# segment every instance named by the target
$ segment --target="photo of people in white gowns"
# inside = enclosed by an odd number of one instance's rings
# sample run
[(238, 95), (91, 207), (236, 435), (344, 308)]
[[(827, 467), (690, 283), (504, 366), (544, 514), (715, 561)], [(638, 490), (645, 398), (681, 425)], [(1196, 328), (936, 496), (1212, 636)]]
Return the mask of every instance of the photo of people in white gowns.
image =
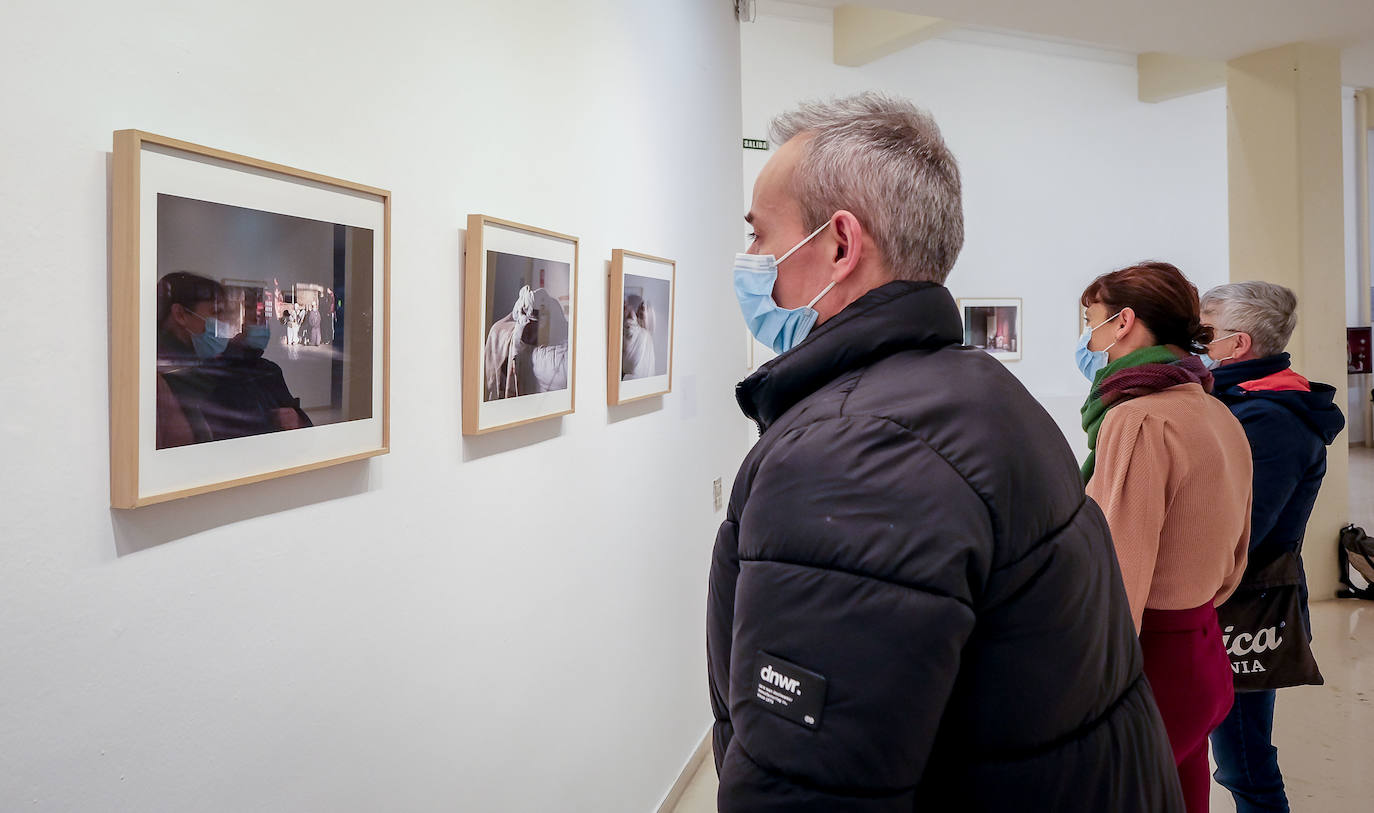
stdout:
[(670, 332), (669, 328), (671, 285), (670, 280), (628, 274), (624, 275), (621, 381), (666, 375), (668, 369)]
[(486, 339), (483, 348), (483, 401), (493, 401), (567, 389), (569, 381), (571, 267), (568, 263), (494, 251), (487, 251), (487, 309)]

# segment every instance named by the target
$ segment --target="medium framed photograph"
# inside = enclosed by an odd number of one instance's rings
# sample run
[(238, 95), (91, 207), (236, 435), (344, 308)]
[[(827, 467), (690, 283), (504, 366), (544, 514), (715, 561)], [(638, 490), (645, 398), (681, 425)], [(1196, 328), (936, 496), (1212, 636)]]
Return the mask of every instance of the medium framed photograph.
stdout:
[(136, 130), (122, 130), (114, 133), (111, 310), (111, 505), (132, 508), (384, 454), (389, 450), (389, 377), (388, 326), (390, 192)]
[(674, 327), (675, 261), (623, 249), (613, 249), (608, 293), (608, 404), (614, 406), (671, 392)]
[(482, 215), (469, 215), (464, 282), (463, 432), (467, 435), (482, 434), (572, 413), (575, 405), (575, 345), (577, 310), (578, 237)]
[(1022, 357), (1022, 300), (1018, 298), (1002, 298), (966, 299), (962, 298), (957, 301), (963, 316), (965, 344), (982, 350), (1004, 362), (1019, 361)]

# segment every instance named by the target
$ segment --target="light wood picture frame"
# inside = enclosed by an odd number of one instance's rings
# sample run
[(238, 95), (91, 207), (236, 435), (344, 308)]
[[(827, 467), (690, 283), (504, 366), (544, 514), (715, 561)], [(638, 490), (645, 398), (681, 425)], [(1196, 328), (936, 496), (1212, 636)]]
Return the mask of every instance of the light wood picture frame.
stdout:
[(1023, 355), (1023, 300), (1019, 298), (959, 298), (958, 303), (964, 330), (964, 343), (969, 346), (976, 347), (1003, 362), (1013, 362), (1021, 360)]
[(138, 130), (121, 130), (114, 133), (110, 310), (111, 506), (130, 509), (372, 457), (389, 452), (390, 191)]
[(471, 214), (468, 218), (464, 271), (463, 388), (462, 426), (464, 435), (480, 435), (574, 413), (576, 389), (576, 349), (579, 237), (485, 215)]
[(607, 405), (615, 406), (671, 393), (675, 328), (676, 261), (625, 249), (613, 249), (608, 283), (607, 322), (608, 351), (607, 356)]

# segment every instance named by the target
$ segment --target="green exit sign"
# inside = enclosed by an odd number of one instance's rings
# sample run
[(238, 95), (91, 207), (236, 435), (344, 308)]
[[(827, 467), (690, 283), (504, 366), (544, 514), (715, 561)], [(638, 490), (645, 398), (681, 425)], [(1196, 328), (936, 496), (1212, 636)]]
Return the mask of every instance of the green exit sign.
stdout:
[(769, 149), (767, 140), (761, 139), (752, 139), (746, 138), (742, 140), (744, 149), (764, 150), (765, 151)]

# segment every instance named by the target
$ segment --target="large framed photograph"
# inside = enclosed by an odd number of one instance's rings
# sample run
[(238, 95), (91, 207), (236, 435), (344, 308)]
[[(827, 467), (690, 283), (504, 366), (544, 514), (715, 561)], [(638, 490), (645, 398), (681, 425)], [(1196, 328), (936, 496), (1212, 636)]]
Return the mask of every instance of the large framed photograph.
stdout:
[(111, 304), (111, 503), (116, 508), (133, 508), (383, 454), (389, 447), (388, 390), (389, 192), (140, 131), (115, 132)]
[(1022, 300), (1018, 298), (1002, 298), (968, 299), (962, 298), (958, 302), (964, 320), (964, 344), (983, 350), (1003, 362), (1019, 361), (1022, 357)]
[(674, 327), (675, 261), (623, 249), (613, 249), (608, 293), (608, 404), (614, 406), (671, 392)]
[(467, 435), (482, 434), (572, 413), (575, 401), (575, 344), (577, 313), (578, 238), (544, 229), (482, 215), (468, 216), (464, 293), (463, 378), (463, 432)]

